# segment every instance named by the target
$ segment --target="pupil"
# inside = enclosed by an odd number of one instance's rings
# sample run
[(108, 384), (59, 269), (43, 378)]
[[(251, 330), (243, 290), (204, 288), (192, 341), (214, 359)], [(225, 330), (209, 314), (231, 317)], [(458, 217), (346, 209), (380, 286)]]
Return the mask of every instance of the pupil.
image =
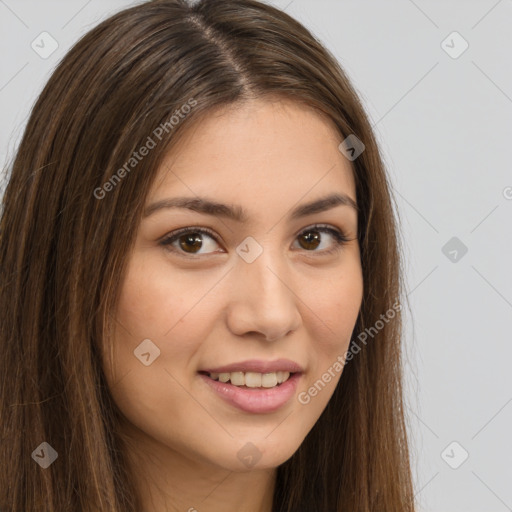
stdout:
[(194, 252), (194, 250), (190, 251), (187, 249), (191, 246), (187, 246), (187, 244), (195, 245), (195, 247), (197, 250), (201, 248), (202, 244), (202, 242), (200, 234), (196, 233), (190, 233), (192, 234), (183, 235), (180, 239), (180, 244), (181, 248), (185, 250), (187, 252)]
[[(306, 241), (307, 248), (309, 249), (318, 247), (320, 241), (318, 232), (311, 231), (304, 234), (302, 238)], [(312, 236), (310, 235), (313, 234)]]

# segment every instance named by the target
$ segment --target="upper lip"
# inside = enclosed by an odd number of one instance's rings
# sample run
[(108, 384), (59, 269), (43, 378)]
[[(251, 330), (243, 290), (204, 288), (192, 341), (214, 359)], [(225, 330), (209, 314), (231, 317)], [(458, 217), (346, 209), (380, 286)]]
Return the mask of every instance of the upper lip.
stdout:
[(202, 371), (210, 373), (221, 373), (244, 372), (269, 373), (280, 371), (286, 371), (292, 373), (303, 372), (303, 368), (296, 362), (286, 359), (279, 359), (274, 361), (256, 360), (249, 360), (233, 363), (219, 367), (203, 369)]

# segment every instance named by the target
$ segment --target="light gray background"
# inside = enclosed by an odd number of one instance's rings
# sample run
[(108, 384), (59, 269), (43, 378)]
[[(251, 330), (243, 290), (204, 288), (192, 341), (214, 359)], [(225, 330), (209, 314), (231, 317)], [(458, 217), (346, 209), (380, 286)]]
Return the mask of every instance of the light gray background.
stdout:
[[(276, 0), (272, 2), (307, 25), (339, 59), (362, 98), (376, 130), (397, 196), (407, 260), (407, 288), (413, 316), (406, 310), (406, 367), (409, 405), (407, 412), (411, 430), (414, 472), (419, 510), (446, 512), (512, 512), (512, 444), (510, 436), (512, 422), (511, 329), (512, 313), (511, 236), (512, 204), (512, 171), (510, 161), (512, 126), (512, 0), (435, 1), (431, 0)], [(74, 0), (70, 1), (0, 0), (1, 65), (0, 70), (0, 160), (3, 164), (13, 154), (31, 106), (54, 67), (77, 38), (101, 20), (132, 3), (125, 0)], [(45, 30), (57, 40), (60, 47), (47, 59), (40, 58), (30, 45)], [(440, 44), (455, 30), (470, 44), (458, 58), (452, 58)], [(441, 251), (453, 236), (469, 248), (465, 256), (458, 250), (455, 263)], [(452, 53), (461, 49), (461, 41), (451, 37), (446, 40)], [(462, 459), (464, 449), (470, 456), (455, 470)]]

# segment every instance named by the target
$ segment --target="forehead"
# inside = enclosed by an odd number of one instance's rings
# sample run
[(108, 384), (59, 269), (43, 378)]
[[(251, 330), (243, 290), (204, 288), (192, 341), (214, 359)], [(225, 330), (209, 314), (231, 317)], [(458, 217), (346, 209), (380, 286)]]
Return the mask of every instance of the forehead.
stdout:
[(178, 195), (214, 197), (219, 200), (235, 204), (242, 204), (247, 211), (257, 211), (275, 205), (293, 204), (301, 200), (309, 200), (331, 193), (343, 193), (356, 201), (352, 164), (337, 149), (342, 139), (335, 126), (327, 117), (300, 103), (287, 100), (265, 100), (259, 99), (218, 109), (197, 120), (164, 158), (149, 197), (152, 202)]

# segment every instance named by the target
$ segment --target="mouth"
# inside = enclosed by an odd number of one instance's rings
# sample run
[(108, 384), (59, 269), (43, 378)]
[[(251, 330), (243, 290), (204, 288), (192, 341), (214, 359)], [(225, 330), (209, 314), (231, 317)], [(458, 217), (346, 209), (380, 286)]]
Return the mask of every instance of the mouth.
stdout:
[(198, 372), (198, 376), (216, 396), (229, 405), (247, 413), (258, 414), (272, 413), (276, 412), (289, 403), (295, 394), (300, 381), (304, 373), (303, 368), (294, 362), (284, 359), (271, 362), (258, 360), (254, 360), (231, 364), (222, 367), (205, 369)]
[(214, 372), (200, 371), (199, 373), (206, 376), (214, 381), (224, 383), (228, 383), (239, 388), (246, 389), (266, 389), (277, 388), (286, 382), (298, 372), (281, 371), (264, 373), (254, 372), (244, 372), (240, 371), (230, 372)]

